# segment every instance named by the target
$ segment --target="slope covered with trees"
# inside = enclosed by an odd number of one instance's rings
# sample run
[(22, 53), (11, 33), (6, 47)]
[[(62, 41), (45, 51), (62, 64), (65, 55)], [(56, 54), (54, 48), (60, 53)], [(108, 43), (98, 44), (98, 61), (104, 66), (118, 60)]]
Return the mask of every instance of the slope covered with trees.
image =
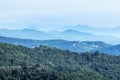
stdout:
[(57, 39), (55, 40), (35, 40), (25, 39), (21, 39), (6, 37), (0, 36), (0, 42), (4, 43), (8, 43), (12, 44), (25, 46), (31, 48), (33, 48), (37, 46), (42, 45), (51, 47), (55, 47), (63, 50), (67, 50), (80, 53), (83, 52), (92, 52), (99, 51), (99, 52), (111, 55), (120, 55), (120, 45), (112, 45), (99, 41), (81, 41), (83, 42), (77, 41), (70, 41)]
[(82, 53), (80, 54), (68, 51), (69, 50), (62, 50), (45, 46), (41, 46), (33, 48), (28, 48), (21, 46), (17, 45), (19, 46), (4, 43), (0, 43), (0, 79), (3, 80), (120, 80), (120, 56), (112, 56), (104, 54), (102, 54), (98, 52), (92, 53)]

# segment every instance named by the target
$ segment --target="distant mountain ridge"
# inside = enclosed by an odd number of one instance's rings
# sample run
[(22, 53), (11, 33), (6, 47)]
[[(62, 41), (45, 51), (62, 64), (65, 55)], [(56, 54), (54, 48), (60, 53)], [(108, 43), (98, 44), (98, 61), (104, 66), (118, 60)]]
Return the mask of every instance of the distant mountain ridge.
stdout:
[(95, 32), (103, 34), (101, 33), (104, 33), (100, 30), (102, 32), (100, 32), (93, 28), (89, 29), (91, 27), (85, 27), (85, 29), (83, 25), (83, 27), (78, 26), (77, 28), (73, 28), (67, 29), (63, 31), (54, 31), (50, 32), (52, 31), (48, 32), (40, 31), (32, 29), (28, 29), (12, 30), (4, 29), (0, 29), (0, 36), (12, 37), (16, 38), (27, 39), (42, 40), (58, 39), (61, 39), (71, 41), (101, 41), (109, 43), (114, 43), (112, 44), (119, 43), (120, 41), (120, 39), (117, 37), (110, 36), (106, 35), (98, 35), (93, 33)]
[(115, 55), (119, 55), (120, 53), (120, 45), (116, 45), (114, 46), (113, 46), (105, 48), (99, 49), (99, 51), (104, 53), (108, 53), (112, 55), (115, 54)]
[(32, 48), (40, 45), (44, 45), (52, 47), (54, 47), (64, 50), (69, 50), (75, 52), (80, 52), (78, 53), (85, 52), (91, 52), (100, 51), (100, 52), (112, 55), (120, 55), (120, 45), (113, 45), (107, 44), (101, 41), (81, 41), (83, 42), (79, 41), (70, 41), (58, 39), (54, 40), (36, 40), (24, 39), (20, 39), (14, 38), (4, 37), (0, 36), (0, 42), (9, 43), (19, 45), (21, 45)]

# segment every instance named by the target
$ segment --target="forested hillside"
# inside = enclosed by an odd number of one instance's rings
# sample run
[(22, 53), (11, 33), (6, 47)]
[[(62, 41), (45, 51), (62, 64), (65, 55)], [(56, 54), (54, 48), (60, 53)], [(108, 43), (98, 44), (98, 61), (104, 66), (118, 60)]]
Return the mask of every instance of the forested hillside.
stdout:
[(4, 43), (0, 43), (0, 79), (3, 80), (120, 80), (120, 56), (112, 56), (100, 53), (96, 51), (95, 53), (82, 53), (80, 54), (68, 51), (69, 50), (62, 50), (45, 46), (40, 46), (33, 48), (28, 48), (21, 46), (17, 45), (19, 46)]
[(79, 41), (70, 41), (58, 39), (52, 40), (35, 40), (25, 39), (21, 39), (6, 37), (0, 36), (0, 42), (4, 43), (8, 43), (18, 45), (27, 46), (25, 47), (33, 48), (37, 46), (42, 45), (51, 47), (55, 47), (63, 50), (69, 50), (69, 51), (81, 53), (82, 52), (92, 52), (99, 51), (99, 52), (111, 55), (120, 55), (120, 47), (119, 43), (118, 45), (112, 45), (105, 43), (101, 41), (81, 41), (83, 42)]

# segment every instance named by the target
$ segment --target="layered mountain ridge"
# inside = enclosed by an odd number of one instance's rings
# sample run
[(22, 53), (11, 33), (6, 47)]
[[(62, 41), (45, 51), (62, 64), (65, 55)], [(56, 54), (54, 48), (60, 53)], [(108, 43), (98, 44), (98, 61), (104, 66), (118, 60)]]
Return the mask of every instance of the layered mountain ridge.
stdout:
[(61, 39), (71, 41), (101, 41), (112, 44), (116, 44), (120, 43), (120, 38), (117, 34), (120, 32), (113, 30), (115, 29), (98, 29), (94, 28), (84, 25), (76, 25), (78, 26), (74, 26), (66, 29), (62, 31), (57, 30), (55, 31), (48, 31), (48, 32), (36, 30), (34, 29), (26, 29), (12, 30), (4, 29), (0, 29), (0, 36), (12, 37), (16, 38), (27, 39), (42, 40), (58, 39)]
[(112, 55), (120, 55), (120, 50), (119, 50), (120, 48), (119, 47), (120, 45), (113, 45), (105, 43), (101, 41), (81, 41), (83, 42), (79, 41), (70, 41), (58, 39), (52, 40), (38, 40), (22, 39), (12, 38), (8, 37), (4, 37), (0, 36), (0, 42), (8, 43), (12, 44), (21, 45), (32, 48), (40, 45), (44, 45), (52, 47), (54, 47), (64, 50), (69, 50), (75, 52), (80, 52), (78, 53), (85, 52), (90, 52), (101, 51), (99, 52), (104, 53)]

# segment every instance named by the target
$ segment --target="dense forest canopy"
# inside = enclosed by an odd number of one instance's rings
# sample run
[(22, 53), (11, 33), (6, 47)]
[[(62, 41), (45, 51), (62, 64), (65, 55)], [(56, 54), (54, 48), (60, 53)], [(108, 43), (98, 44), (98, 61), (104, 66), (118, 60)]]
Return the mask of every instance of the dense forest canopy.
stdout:
[(89, 52), (79, 54), (74, 52), (71, 52), (67, 50), (61, 50), (56, 48), (44, 46), (40, 46), (33, 48), (29, 48), (22, 46), (18, 45), (14, 45), (5, 43), (0, 43), (0, 79), (3, 80), (120, 80), (120, 56), (112, 56), (105, 54), (100, 53), (97, 51), (93, 53), (89, 53)]

